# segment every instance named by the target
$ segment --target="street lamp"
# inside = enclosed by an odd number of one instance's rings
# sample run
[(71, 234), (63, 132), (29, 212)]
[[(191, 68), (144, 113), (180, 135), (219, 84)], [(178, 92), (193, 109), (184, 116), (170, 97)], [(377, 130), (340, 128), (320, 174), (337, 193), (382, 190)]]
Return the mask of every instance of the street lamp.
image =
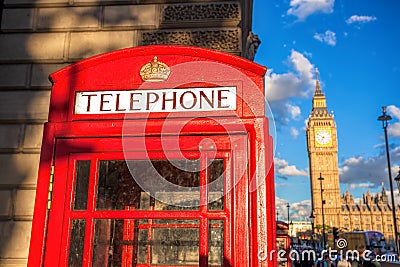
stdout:
[(324, 192), (322, 185), (322, 181), (325, 179), (322, 177), (322, 173), (320, 173), (320, 177), (318, 179), (320, 182), (321, 200), (321, 204), (322, 204), (321, 208), (322, 216), (322, 229), (323, 243), (323, 247), (324, 249), (326, 245), (325, 228), (324, 209), (325, 200), (323, 200), (323, 190)]
[(287, 221), (289, 225), (290, 216), (289, 212), (290, 210), (290, 206), (288, 202), (286, 208), (287, 206)]
[(378, 117), (378, 121), (382, 121), (382, 125), (384, 130), (385, 139), (386, 153), (388, 169), (389, 181), (390, 189), (391, 193), (392, 211), (394, 225), (395, 245), (395, 251), (398, 255), (398, 235), (396, 218), (395, 209), (394, 197), (391, 170), (390, 156), (389, 152), (388, 141), (387, 131), (388, 121), (392, 119), (392, 117), (391, 116), (386, 114), (386, 106), (382, 106), (382, 115)]
[(314, 226), (315, 216), (313, 215), (313, 211), (311, 211), (311, 215), (309, 217), (311, 223), (312, 229), (311, 242), (313, 247), (315, 247), (314, 240)]

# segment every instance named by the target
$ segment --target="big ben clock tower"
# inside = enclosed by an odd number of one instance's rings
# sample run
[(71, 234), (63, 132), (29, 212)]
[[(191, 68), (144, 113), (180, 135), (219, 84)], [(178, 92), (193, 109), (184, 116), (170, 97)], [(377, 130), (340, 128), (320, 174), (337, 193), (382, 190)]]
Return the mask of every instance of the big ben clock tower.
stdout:
[(321, 89), (318, 78), (318, 69), (316, 72), (316, 86), (314, 95), (312, 101), (312, 110), (309, 118), (306, 132), (307, 136), (307, 145), (309, 160), (310, 179), (313, 215), (315, 216), (315, 225), (322, 225), (323, 217), (325, 226), (339, 226), (339, 216), (341, 204), (339, 179), (338, 172), (338, 147), (336, 125), (332, 114), (327, 111), (326, 98)]

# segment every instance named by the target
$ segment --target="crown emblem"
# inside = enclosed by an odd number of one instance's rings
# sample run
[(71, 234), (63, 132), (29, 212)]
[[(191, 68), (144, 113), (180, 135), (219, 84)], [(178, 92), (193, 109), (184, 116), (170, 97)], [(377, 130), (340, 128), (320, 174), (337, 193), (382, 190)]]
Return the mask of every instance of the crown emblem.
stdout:
[(170, 74), (170, 68), (165, 63), (158, 61), (157, 57), (155, 55), (153, 61), (150, 62), (146, 64), (141, 68), (140, 73), (141, 76), (143, 81), (155, 82), (159, 82), (167, 80)]

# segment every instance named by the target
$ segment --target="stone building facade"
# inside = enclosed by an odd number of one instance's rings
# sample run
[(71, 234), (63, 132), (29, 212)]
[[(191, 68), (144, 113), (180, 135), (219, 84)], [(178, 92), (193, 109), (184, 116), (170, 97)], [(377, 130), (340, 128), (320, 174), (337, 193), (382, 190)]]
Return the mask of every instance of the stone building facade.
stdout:
[[(393, 216), (391, 207), (384, 187), (382, 184), (382, 192), (377, 194), (373, 195), (369, 191), (363, 194), (362, 198), (357, 203), (348, 191), (341, 196), (341, 211), (340, 226), (344, 231), (353, 230), (375, 230), (383, 233), (387, 240), (393, 243), (394, 237)], [(399, 212), (399, 207), (396, 207), (396, 216)]]
[(260, 42), (251, 31), (252, 23), (252, 1), (246, 0), (219, 1), (199, 0), (186, 1), (182, 0), (109, 0), (3, 0), (0, 12), (1, 17), (0, 48), (0, 230), (0, 266), (26, 266), (29, 245), (39, 159), (42, 139), (43, 124), (47, 119), (51, 84), (48, 78), (49, 74), (79, 60), (98, 54), (128, 47), (158, 44), (176, 44), (202, 47), (220, 50), (245, 57), (252, 60)]
[[(335, 122), (333, 114), (329, 113), (327, 107), (326, 98), (320, 87), (317, 71), (316, 87), (312, 103), (312, 110), (308, 121), (306, 133), (307, 135), (307, 146), (309, 159), (310, 179), (312, 203), (312, 211), (315, 218), (315, 225), (320, 226), (325, 225), (328, 232), (331, 227), (337, 227), (342, 231), (367, 230), (374, 230), (382, 232), (389, 241), (394, 241), (394, 233), (392, 208), (388, 201), (388, 197), (382, 184), (382, 192), (373, 196), (369, 191), (363, 194), (362, 200), (355, 201), (353, 195), (347, 191), (340, 196), (340, 187), (338, 167), (338, 157), (337, 126)], [(399, 207), (396, 207), (396, 213), (399, 213)]]

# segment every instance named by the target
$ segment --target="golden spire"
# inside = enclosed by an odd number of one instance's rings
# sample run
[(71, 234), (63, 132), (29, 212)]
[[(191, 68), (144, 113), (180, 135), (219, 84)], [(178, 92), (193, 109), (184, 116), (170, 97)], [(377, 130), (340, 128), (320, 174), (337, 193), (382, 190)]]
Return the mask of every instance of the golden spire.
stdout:
[(316, 77), (316, 87), (315, 91), (314, 96), (321, 95), (321, 96), (323, 95), (322, 91), (320, 87), (319, 78), (319, 73), (318, 68), (315, 69)]
[(313, 104), (313, 108), (312, 115), (314, 114), (316, 110), (318, 110), (317, 114), (321, 115), (323, 114), (324, 116), (328, 114), (329, 115), (327, 110), (326, 101), (325, 95), (323, 93), (320, 86), (319, 79), (319, 72), (317, 68), (315, 69), (316, 77), (316, 86), (312, 102)]

